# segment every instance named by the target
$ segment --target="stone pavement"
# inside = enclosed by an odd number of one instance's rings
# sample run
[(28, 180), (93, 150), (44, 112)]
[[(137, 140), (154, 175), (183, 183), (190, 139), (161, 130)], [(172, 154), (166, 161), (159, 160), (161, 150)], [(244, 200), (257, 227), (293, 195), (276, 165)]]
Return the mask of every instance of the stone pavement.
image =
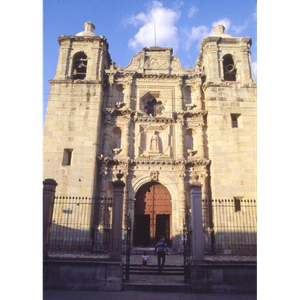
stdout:
[(197, 300), (257, 300), (257, 294), (242, 294), (220, 293), (201, 294), (189, 293), (177, 293), (155, 292), (133, 291), (107, 292), (103, 291), (49, 291), (43, 291), (43, 300), (154, 300)]

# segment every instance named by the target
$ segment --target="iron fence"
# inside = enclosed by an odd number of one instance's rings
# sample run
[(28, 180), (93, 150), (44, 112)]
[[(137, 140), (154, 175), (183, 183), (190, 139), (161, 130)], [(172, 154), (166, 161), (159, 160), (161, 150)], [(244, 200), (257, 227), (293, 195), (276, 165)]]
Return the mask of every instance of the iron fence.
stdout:
[(205, 254), (209, 256), (214, 256), (231, 258), (236, 257), (246, 257), (256, 259), (257, 251), (257, 205), (256, 200), (250, 199), (220, 199), (212, 200), (204, 199), (202, 201), (203, 213), (204, 245)]
[(50, 239), (48, 247), (48, 253), (53, 256), (59, 253), (71, 254), (97, 252), (107, 253), (109, 250), (110, 235), (111, 227), (111, 214), (112, 200), (111, 198), (97, 197), (92, 198), (88, 197), (55, 197), (52, 222), (50, 228)]
[[(109, 251), (112, 214), (112, 198), (67, 197), (55, 197), (52, 223), (50, 229), (50, 239), (48, 247), (48, 254), (51, 256), (80, 256), (85, 255), (99, 257), (107, 255)], [(240, 259), (245, 257), (248, 259), (256, 259), (257, 243), (257, 205), (256, 200), (232, 199), (202, 199), (202, 206), (203, 223), (204, 241), (204, 249), (206, 259)], [(186, 235), (192, 229), (188, 226)], [(190, 239), (189, 244), (193, 242)]]

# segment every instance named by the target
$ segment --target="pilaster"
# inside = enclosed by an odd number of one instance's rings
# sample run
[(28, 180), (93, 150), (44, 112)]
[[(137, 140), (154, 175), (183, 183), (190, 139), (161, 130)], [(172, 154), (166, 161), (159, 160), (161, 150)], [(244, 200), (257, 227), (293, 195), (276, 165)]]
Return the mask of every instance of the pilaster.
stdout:
[(112, 207), (113, 212), (112, 223), (111, 238), (110, 257), (121, 261), (122, 245), (122, 225), (123, 207), (123, 203), (124, 191), (125, 183), (120, 179), (124, 176), (120, 172), (118, 175), (117, 173), (118, 180), (114, 181), (113, 184), (113, 209)]
[(55, 196), (55, 192), (57, 184), (55, 180), (51, 179), (45, 179), (43, 183), (44, 187), (43, 188), (43, 256), (46, 257), (47, 255), (48, 246), (50, 237), (50, 227), (52, 219), (53, 214), (54, 200)]
[(192, 225), (192, 239), (193, 243), (192, 244), (193, 261), (194, 263), (205, 260), (204, 259), (204, 245), (203, 232), (202, 209), (202, 199), (201, 184), (197, 183), (193, 183), (190, 188), (191, 203)]

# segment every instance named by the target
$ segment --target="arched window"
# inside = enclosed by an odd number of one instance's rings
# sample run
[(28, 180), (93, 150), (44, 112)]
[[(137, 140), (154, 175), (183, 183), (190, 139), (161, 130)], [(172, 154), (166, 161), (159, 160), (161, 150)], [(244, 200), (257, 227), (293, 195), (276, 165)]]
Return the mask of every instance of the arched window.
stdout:
[(227, 81), (236, 81), (236, 69), (234, 61), (232, 55), (228, 54), (223, 57), (223, 64), (224, 80)]
[(79, 52), (75, 54), (73, 58), (73, 64), (72, 75), (74, 80), (77, 79), (83, 80), (86, 78), (87, 66), (87, 57), (84, 52)]

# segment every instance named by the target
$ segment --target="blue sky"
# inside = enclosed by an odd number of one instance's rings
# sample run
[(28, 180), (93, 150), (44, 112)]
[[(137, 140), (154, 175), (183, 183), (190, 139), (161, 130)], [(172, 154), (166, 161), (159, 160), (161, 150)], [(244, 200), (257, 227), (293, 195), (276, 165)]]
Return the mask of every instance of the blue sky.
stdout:
[(104, 35), (107, 39), (112, 60), (123, 68), (129, 64), (132, 56), (141, 51), (144, 46), (155, 46), (154, 23), (155, 19), (156, 37), (156, 46), (172, 47), (174, 56), (178, 56), (185, 69), (195, 65), (200, 50), (199, 46), (202, 39), (209, 35), (214, 35), (212, 30), (216, 24), (222, 23), (226, 28), (225, 32), (236, 37), (246, 36), (252, 38), (252, 63), (256, 79), (257, 45), (257, 0), (204, 0), (162, 0), (156, 1), (127, 0), (91, 0), (87, 1), (71, 0), (43, 0), (43, 118), (44, 118), (50, 86), (47, 79), (53, 79), (56, 71), (59, 45), (56, 38), (61, 35), (74, 35), (84, 30), (84, 23), (89, 20), (96, 26), (94, 33), (98, 35)]

